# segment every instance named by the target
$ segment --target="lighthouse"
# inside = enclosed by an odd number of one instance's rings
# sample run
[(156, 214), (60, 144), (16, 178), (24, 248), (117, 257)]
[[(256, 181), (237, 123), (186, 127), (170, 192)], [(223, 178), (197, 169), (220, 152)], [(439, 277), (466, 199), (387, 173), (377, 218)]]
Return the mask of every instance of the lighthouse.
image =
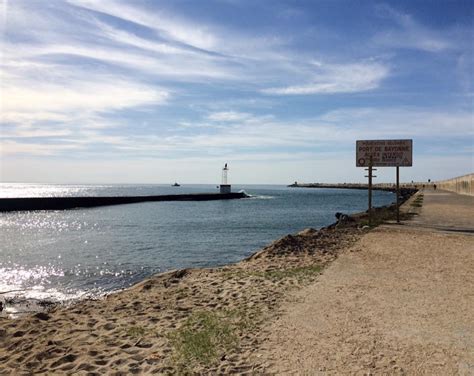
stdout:
[(220, 193), (222, 194), (226, 194), (231, 193), (231, 186), (232, 185), (228, 184), (228, 171), (229, 169), (227, 164), (227, 162), (222, 170), (222, 179), (220, 187)]

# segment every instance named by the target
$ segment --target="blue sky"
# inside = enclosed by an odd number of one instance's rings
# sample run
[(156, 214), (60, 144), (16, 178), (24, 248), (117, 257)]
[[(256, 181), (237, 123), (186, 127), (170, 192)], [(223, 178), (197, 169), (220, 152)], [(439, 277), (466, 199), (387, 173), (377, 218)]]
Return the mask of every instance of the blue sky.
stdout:
[[(414, 138), (414, 167), (401, 169), (402, 180), (439, 179), (474, 172), (473, 66), (474, 8), (473, 1), (265, 1), (229, 0), (210, 1), (30, 0), (2, 0), (0, 4), (1, 24), (1, 181), (87, 183), (218, 183), (222, 165), (228, 161), (232, 183), (264, 183), (364, 181), (364, 170), (355, 167), (355, 141), (359, 139)], [(394, 169), (379, 169), (377, 181), (393, 181)]]

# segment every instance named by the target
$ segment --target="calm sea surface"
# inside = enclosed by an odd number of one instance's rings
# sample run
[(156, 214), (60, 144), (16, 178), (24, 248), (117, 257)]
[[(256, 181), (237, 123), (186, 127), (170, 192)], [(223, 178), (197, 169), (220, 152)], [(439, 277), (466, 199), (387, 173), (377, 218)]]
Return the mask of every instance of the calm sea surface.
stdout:
[[(289, 233), (294, 233), (308, 227), (321, 228), (335, 221), (334, 212), (351, 213), (366, 210), (367, 191), (326, 189), (298, 189), (281, 186), (248, 186), (233, 186), (234, 191), (244, 190), (253, 197), (251, 199), (200, 202), (155, 202), (73, 210), (0, 213), (0, 291), (20, 290), (17, 294), (29, 298), (64, 300), (99, 294), (129, 286), (155, 273), (176, 268), (214, 266), (236, 262), (251, 254), (270, 242)], [(178, 187), (159, 185), (58, 185), (0, 184), (0, 197), (90, 196), (141, 195), (206, 192), (218, 192), (215, 185), (193, 185)], [(375, 191), (374, 206), (389, 204), (395, 200), (392, 193)]]

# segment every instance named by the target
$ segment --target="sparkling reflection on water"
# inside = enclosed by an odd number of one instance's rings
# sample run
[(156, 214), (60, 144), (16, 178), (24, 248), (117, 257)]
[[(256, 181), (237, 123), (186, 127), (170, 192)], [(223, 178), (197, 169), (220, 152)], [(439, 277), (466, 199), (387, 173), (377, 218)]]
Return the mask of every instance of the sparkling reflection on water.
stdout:
[[(235, 191), (242, 189), (253, 195), (252, 199), (202, 202), (155, 202), (73, 210), (0, 213), (0, 292), (22, 290), (14, 293), (31, 298), (64, 300), (93, 295), (129, 286), (153, 274), (173, 268), (215, 266), (239, 261), (275, 239), (308, 227), (320, 228), (334, 222), (334, 213), (338, 211), (349, 213), (365, 210), (367, 200), (366, 191), (325, 189), (293, 189), (280, 186), (234, 186)], [(156, 194), (216, 192), (213, 185), (182, 186), (178, 188), (153, 185), (131, 185), (91, 186), (0, 184), (0, 197), (151, 195)], [(375, 192), (374, 205), (385, 205), (394, 201), (394, 194), (386, 192)]]

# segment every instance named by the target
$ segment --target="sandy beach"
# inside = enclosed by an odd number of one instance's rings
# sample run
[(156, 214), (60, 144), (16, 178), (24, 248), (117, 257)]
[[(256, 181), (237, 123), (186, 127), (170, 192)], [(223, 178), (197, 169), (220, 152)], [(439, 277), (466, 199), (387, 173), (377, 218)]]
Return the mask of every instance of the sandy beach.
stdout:
[[(43, 374), (153, 374), (157, 373), (170, 374), (194, 372), (199, 373), (264, 373), (265, 363), (255, 362), (253, 356), (259, 347), (260, 338), (258, 330), (266, 322), (278, 316), (280, 303), (292, 296), (287, 293), (315, 280), (327, 264), (334, 260), (340, 251), (349, 247), (360, 238), (365, 231), (353, 226), (347, 228), (316, 230), (308, 229), (296, 235), (289, 235), (273, 243), (248, 259), (231, 266), (209, 269), (186, 269), (158, 275), (124, 291), (112, 294), (101, 300), (80, 302), (69, 307), (62, 307), (13, 320), (5, 318), (0, 319), (0, 374), (38, 373)], [(193, 349), (193, 340), (199, 349)]]
[[(82, 301), (69, 307), (61, 307), (15, 319), (0, 318), (0, 374), (114, 374), (368, 374), (469, 374), (472, 370), (473, 327), (469, 320), (473, 311), (473, 248), (472, 235), (433, 233), (421, 227), (423, 215), (411, 226), (384, 225), (372, 231), (356, 222), (319, 230), (307, 229), (295, 235), (286, 236), (239, 263), (219, 268), (177, 270), (156, 276), (130, 288), (95, 301)], [(421, 211), (411, 199), (406, 205), (407, 211)]]

